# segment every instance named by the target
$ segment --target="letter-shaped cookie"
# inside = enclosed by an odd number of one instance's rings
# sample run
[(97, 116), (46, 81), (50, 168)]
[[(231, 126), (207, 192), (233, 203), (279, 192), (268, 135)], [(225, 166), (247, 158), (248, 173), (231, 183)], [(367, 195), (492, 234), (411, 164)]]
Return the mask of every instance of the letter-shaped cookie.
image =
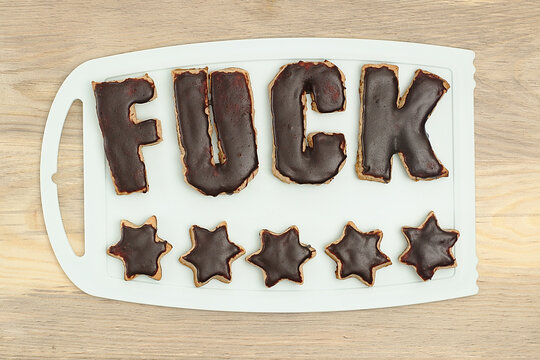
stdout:
[(143, 78), (129, 78), (123, 81), (98, 82), (92, 82), (96, 103), (97, 116), (104, 140), (104, 150), (110, 167), (114, 185), (117, 194), (129, 194), (135, 192), (148, 192), (145, 166), (140, 146), (159, 143), (161, 139), (161, 128), (159, 120), (154, 119), (137, 122), (134, 104), (149, 102), (155, 98), (155, 89), (153, 81), (147, 74)]
[(448, 176), (448, 172), (435, 156), (425, 130), (425, 124), (439, 100), (450, 87), (446, 81), (436, 75), (418, 69), (410, 86), (403, 97), (399, 98), (398, 71), (398, 66), (382, 64), (380, 65), (364, 65), (362, 69), (360, 88), (362, 102), (360, 124), (359, 146), (356, 170), (359, 178), (389, 183), (391, 176), (392, 158), (393, 154), (398, 153), (410, 177), (415, 180), (428, 180)]
[[(186, 70), (180, 69), (173, 71), (174, 94), (175, 98), (178, 138), (184, 165), (184, 175), (187, 182), (200, 192), (206, 195), (216, 196), (225, 193), (231, 194), (242, 190), (256, 174), (258, 167), (256, 132), (253, 122), (254, 111), (248, 73), (243, 69), (231, 68), (212, 72), (209, 79), (207, 68)], [(212, 127), (209, 118), (208, 82), (210, 82), (211, 107), (217, 136), (220, 163), (214, 163), (211, 136)]]
[(312, 109), (321, 113), (327, 113), (345, 110), (346, 103), (344, 81), (345, 77), (338, 67), (328, 61), (322, 62), (299, 62), (283, 66), (270, 84), (269, 88), (273, 125), (274, 146), (273, 151), (273, 173), (284, 182), (319, 184), (330, 182), (337, 174), (345, 162), (346, 154), (345, 138), (343, 134), (321, 133), (316, 133), (305, 136), (306, 106), (306, 92), (310, 92), (312, 99)]

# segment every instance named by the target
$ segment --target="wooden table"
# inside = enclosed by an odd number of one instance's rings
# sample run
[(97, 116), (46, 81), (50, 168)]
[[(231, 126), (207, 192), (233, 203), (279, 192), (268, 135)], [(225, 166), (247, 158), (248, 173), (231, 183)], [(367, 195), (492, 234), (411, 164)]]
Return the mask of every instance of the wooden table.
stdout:
[[(418, 358), (540, 358), (540, 4), (536, 2), (473, 0), (453, 2), (407, 1), (407, 6), (392, 2), (321, 2), (316, 5), (297, 1), (223, 2), (217, 4), (205, 1), (123, 4), (80, 2), (62, 2), (2, 1), (0, 8), (0, 174), (0, 358), (191, 358), (195, 359), (240, 358)], [(73, 68), (88, 59), (125, 52), (170, 45), (215, 40), (284, 36), (321, 36), (381, 39), (427, 43), (472, 49), (476, 52), (475, 130), (476, 136), (477, 236), (480, 293), (473, 297), (421, 305), (366, 311), (306, 314), (255, 314), (196, 311), (131, 304), (91, 297), (78, 290), (62, 272), (50, 247), (42, 218), (39, 190), (39, 166), (41, 139), (48, 110), (58, 87)], [(77, 252), (82, 250), (82, 144), (81, 105), (73, 107), (64, 130), (60, 155), (62, 161), (57, 175), (66, 230)]]

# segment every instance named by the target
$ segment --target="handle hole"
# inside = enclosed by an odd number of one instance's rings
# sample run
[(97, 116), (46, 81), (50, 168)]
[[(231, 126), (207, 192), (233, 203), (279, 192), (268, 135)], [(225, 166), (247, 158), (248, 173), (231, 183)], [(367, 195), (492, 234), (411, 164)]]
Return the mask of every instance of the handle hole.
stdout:
[(65, 231), (72, 249), (77, 256), (84, 256), (84, 216), (83, 147), (83, 106), (81, 100), (75, 100), (71, 105), (64, 124), (59, 147), (57, 172), (52, 176), (52, 180), (57, 184), (60, 209), (62, 216)]

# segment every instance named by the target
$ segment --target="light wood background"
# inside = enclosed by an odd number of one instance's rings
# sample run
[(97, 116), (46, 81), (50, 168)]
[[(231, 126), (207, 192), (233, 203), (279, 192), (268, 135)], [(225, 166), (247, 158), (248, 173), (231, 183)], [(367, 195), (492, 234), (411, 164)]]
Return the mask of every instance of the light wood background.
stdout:
[[(0, 1), (0, 358), (172, 358), (210, 359), (317, 358), (435, 358), (452, 359), (475, 358), (540, 358), (540, 2), (480, 0), (462, 1), (309, 2), (177, 1), (165, 2), (78, 2)], [(92, 297), (78, 290), (62, 272), (50, 247), (42, 218), (39, 190), (39, 163), (42, 134), (50, 104), (63, 79), (80, 63), (93, 58), (154, 47), (215, 40), (286, 36), (318, 36), (381, 39), (427, 43), (472, 49), (476, 52), (475, 130), (476, 136), (477, 241), (480, 294), (472, 297), (422, 305), (366, 311), (308, 314), (255, 314), (196, 311), (131, 304)], [(66, 228), (76, 250), (82, 250), (82, 151), (80, 106), (74, 106), (67, 121), (61, 147), (61, 165), (57, 176)]]

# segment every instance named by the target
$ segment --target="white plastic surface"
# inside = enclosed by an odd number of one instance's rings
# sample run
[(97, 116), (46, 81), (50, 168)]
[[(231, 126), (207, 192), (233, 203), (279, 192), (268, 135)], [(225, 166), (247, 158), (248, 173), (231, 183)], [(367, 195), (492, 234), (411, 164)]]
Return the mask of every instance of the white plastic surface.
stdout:
[[(473, 100), (474, 80), (473, 51), (409, 43), (347, 39), (305, 39), (260, 39), (194, 44), (147, 50), (92, 60), (81, 64), (65, 80), (54, 99), (44, 132), (40, 173), (43, 212), (51, 245), (63, 270), (76, 286), (91, 295), (133, 302), (186, 308), (237, 311), (286, 312), (328, 311), (373, 308), (419, 303), (472, 295), (478, 292), (476, 280)], [(177, 141), (171, 69), (205, 67), (210, 71), (233, 66), (249, 71), (254, 100), (260, 170), (244, 190), (234, 195), (204, 196), (188, 186), (182, 176), (183, 166)], [(385, 63), (398, 65), (401, 93), (408, 87), (416, 69), (420, 68), (444, 77), (451, 86), (434, 110), (426, 126), (435, 153), (449, 171), (449, 177), (436, 180), (415, 182), (409, 179), (398, 157), (394, 157), (391, 183), (385, 184), (357, 179), (354, 169), (358, 144), (359, 112), (359, 82), (362, 64)], [(299, 61), (321, 61), (326, 59), (336, 63), (346, 76), (347, 110), (340, 113), (318, 114), (309, 109), (307, 113), (307, 132), (324, 131), (345, 133), (348, 158), (344, 167), (329, 185), (284, 184), (272, 174), (272, 128), (267, 86), (283, 64)], [(156, 84), (157, 98), (151, 102), (135, 106), (138, 120), (156, 118), (161, 120), (164, 140), (158, 145), (143, 148), (150, 190), (147, 194), (115, 195), (97, 120), (91, 82), (138, 76), (148, 73)], [(291, 225), (299, 226), (301, 242), (309, 244), (317, 250), (317, 256), (304, 266), (304, 285), (283, 281), (268, 290), (264, 285), (261, 270), (240, 258), (232, 264), (233, 281), (228, 285), (215, 280), (200, 288), (194, 287), (192, 270), (177, 261), (191, 247), (188, 228), (195, 224), (211, 229), (223, 220), (227, 221), (230, 239), (246, 248), (248, 256), (260, 247), (258, 232), (264, 228), (280, 233)], [(85, 254), (78, 258), (71, 249), (63, 225), (53, 175), (56, 171), (59, 142), (66, 114), (75, 98), (83, 102)], [(335, 262), (324, 253), (324, 246), (338, 238), (349, 219), (364, 231), (380, 228), (384, 233), (381, 248), (394, 264), (377, 271), (375, 285), (369, 288), (356, 279), (339, 280), (335, 278)], [(162, 258), (163, 279), (158, 281), (141, 276), (124, 282), (122, 262), (105, 254), (107, 247), (119, 240), (121, 219), (141, 224), (152, 215), (157, 215), (159, 236), (174, 245), (172, 251)], [(442, 228), (460, 230), (461, 236), (454, 249), (457, 268), (438, 270), (432, 280), (423, 283), (412, 267), (397, 262), (398, 257), (407, 246), (400, 227), (421, 225), (430, 210), (434, 211)]]

